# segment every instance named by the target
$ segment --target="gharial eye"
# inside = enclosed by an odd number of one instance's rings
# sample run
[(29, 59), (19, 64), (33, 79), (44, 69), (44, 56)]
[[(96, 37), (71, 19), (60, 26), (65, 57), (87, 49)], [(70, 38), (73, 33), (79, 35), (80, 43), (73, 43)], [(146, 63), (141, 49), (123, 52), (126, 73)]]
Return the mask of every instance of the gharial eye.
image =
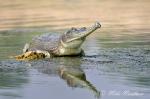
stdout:
[(73, 32), (77, 31), (77, 29), (73, 27), (71, 29), (66, 32), (66, 34), (69, 34)]
[(71, 29), (72, 31), (76, 31), (78, 30), (74, 27), (72, 27)]
[(83, 31), (86, 30), (86, 27), (83, 27), (79, 30)]

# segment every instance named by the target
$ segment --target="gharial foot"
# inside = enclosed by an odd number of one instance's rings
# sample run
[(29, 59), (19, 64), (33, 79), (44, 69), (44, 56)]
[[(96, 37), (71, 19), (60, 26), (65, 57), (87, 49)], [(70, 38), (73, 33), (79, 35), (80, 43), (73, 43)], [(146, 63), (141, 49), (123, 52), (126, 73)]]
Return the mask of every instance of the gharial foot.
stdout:
[(38, 59), (49, 58), (50, 56), (50, 54), (48, 52), (39, 50), (35, 50), (37, 51), (30, 51), (23, 53), (23, 54), (11, 57), (11, 58), (15, 58), (17, 60), (33, 60)]

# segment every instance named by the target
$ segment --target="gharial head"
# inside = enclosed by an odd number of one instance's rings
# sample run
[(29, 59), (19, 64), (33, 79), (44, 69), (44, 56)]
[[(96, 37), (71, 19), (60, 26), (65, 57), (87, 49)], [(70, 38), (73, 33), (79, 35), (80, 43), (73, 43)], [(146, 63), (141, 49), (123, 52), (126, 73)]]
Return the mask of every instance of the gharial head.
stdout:
[(72, 28), (62, 35), (62, 37), (60, 41), (62, 46), (66, 48), (79, 48), (82, 44), (88, 35), (89, 35), (102, 26), (101, 25), (99, 22), (95, 22), (95, 24), (93, 26), (86, 28), (87, 27), (77, 28), (72, 27)]

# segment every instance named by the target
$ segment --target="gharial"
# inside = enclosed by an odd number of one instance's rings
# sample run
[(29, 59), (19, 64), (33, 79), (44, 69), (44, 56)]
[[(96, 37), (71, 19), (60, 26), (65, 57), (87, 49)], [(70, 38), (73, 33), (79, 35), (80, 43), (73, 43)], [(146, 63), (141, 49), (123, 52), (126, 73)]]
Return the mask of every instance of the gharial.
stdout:
[(99, 22), (95, 22), (95, 24), (90, 27), (75, 28), (73, 27), (69, 30), (63, 34), (60, 35), (56, 34), (45, 34), (38, 36), (34, 37), (30, 43), (26, 43), (23, 50), (23, 54), (15, 56), (14, 57), (18, 60), (29, 60), (45, 58), (55, 57), (64, 56), (80, 56), (84, 55), (84, 52), (82, 48), (81, 47), (82, 43), (85, 41), (86, 37), (92, 33), (96, 30), (101, 27), (101, 24)]

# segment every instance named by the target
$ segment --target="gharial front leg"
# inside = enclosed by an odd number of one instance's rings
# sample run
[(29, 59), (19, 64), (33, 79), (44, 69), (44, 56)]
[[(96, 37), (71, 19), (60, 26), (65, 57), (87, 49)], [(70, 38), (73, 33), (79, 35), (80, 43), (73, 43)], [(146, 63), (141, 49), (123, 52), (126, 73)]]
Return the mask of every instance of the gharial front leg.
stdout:
[(29, 51), (30, 44), (28, 43), (27, 43), (24, 45), (23, 52), (24, 53)]

